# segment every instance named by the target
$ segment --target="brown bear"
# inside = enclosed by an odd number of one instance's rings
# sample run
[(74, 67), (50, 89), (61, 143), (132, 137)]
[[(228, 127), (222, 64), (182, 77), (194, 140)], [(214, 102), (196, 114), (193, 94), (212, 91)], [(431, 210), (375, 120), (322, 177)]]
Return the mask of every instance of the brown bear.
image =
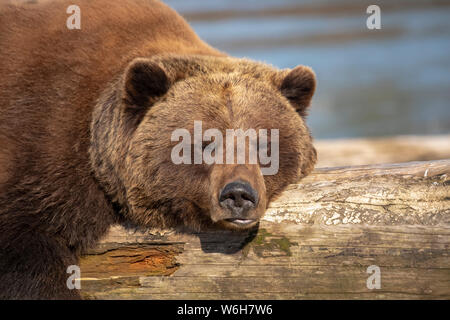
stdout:
[[(79, 255), (104, 235), (112, 224), (127, 221), (145, 227), (182, 227), (197, 230), (220, 228), (242, 230), (255, 227), (270, 202), (290, 184), (297, 181), (311, 171), (316, 160), (316, 154), (309, 131), (305, 124), (305, 115), (315, 88), (315, 76), (309, 67), (299, 66), (291, 70), (279, 70), (269, 65), (228, 56), (204, 43), (178, 14), (159, 1), (149, 0), (114, 1), (106, 0), (76, 0), (80, 13), (80, 29), (68, 29), (66, 22), (70, 15), (67, 10), (73, 1), (62, 1), (0, 6), (0, 298), (62, 299), (79, 298), (79, 292), (67, 288), (67, 266), (78, 264)], [(192, 134), (196, 122), (201, 121), (203, 130), (212, 129), (224, 133), (230, 129), (278, 130), (277, 146), (279, 153), (277, 174), (262, 175), (263, 163), (175, 163), (172, 157), (177, 141), (172, 140), (173, 130), (182, 129)], [(195, 152), (207, 150), (203, 142), (191, 141)], [(266, 152), (274, 151), (274, 142), (269, 140)]]

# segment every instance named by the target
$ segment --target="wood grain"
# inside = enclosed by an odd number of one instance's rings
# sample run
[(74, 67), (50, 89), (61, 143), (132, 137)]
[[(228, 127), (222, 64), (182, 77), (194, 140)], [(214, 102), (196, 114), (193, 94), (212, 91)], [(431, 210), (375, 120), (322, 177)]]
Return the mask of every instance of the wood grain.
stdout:
[[(83, 297), (90, 299), (450, 299), (450, 260), (449, 255), (450, 233), (450, 160), (393, 164), (317, 169), (312, 175), (288, 188), (281, 197), (271, 204), (257, 231), (238, 233), (224, 231), (220, 232), (189, 233), (170, 230), (138, 230), (115, 226), (101, 243), (84, 257), (81, 264)], [(368, 289), (366, 283), (368, 276), (367, 267), (375, 264), (381, 269), (381, 289)]]

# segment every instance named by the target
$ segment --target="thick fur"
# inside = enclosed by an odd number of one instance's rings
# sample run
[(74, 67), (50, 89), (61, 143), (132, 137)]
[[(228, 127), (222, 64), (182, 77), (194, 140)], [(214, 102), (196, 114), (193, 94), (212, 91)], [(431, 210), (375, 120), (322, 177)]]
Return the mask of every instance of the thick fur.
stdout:
[[(17, 6), (0, 4), (0, 298), (41, 298), (78, 299), (79, 293), (66, 287), (67, 267), (78, 263), (78, 256), (106, 233), (111, 224), (125, 220), (144, 226), (159, 227), (185, 226), (194, 229), (228, 227), (212, 220), (212, 212), (220, 212), (217, 202), (218, 193), (225, 183), (238, 179), (244, 179), (252, 184), (261, 196), (260, 204), (254, 214), (259, 219), (268, 204), (289, 184), (310, 173), (317, 157), (303, 118), (315, 88), (315, 76), (309, 68), (300, 66), (293, 70), (278, 70), (270, 66), (248, 60), (229, 57), (201, 41), (181, 17), (161, 2), (149, 0), (113, 1), (105, 0), (78, 0), (82, 15), (81, 30), (67, 30), (66, 25), (66, 8), (73, 2), (65, 1)], [(261, 176), (258, 165), (175, 165), (170, 161), (171, 133), (176, 128), (192, 129), (194, 120), (203, 120), (204, 126), (224, 130), (229, 128), (280, 129), (280, 170), (275, 176)]]

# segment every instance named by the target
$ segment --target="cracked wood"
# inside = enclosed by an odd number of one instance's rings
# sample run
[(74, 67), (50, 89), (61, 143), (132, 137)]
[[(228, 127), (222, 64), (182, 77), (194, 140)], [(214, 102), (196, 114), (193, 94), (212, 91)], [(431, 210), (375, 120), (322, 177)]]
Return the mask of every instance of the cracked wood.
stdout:
[[(271, 203), (258, 231), (244, 233), (222, 232), (185, 233), (170, 230), (132, 230), (117, 226), (112, 228), (109, 235), (93, 250), (84, 257), (81, 264), (83, 297), (94, 299), (332, 299), (338, 298), (383, 299), (450, 299), (450, 260), (448, 254), (450, 239), (450, 160), (393, 164), (317, 169), (312, 175), (288, 188), (279, 199)], [(381, 268), (381, 289), (370, 290), (366, 287), (367, 269), (372, 264)]]

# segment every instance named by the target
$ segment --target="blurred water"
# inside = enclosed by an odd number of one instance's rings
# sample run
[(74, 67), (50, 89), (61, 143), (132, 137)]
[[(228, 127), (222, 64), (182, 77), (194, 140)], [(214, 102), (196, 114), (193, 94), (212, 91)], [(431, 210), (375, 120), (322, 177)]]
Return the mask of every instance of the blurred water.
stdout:
[(210, 0), (169, 0), (164, 1), (185, 16), (199, 36), (212, 45), (234, 56), (251, 58), (269, 63), (281, 68), (292, 68), (299, 64), (309, 65), (316, 71), (319, 85), (312, 105), (308, 122), (316, 138), (395, 135), (400, 134), (437, 134), (450, 132), (450, 2), (438, 1), (438, 6), (426, 1), (400, 1), (398, 6), (381, 5), (382, 30), (367, 30), (366, 25), (366, 5), (358, 1), (320, 1), (270, 0), (266, 1)]

